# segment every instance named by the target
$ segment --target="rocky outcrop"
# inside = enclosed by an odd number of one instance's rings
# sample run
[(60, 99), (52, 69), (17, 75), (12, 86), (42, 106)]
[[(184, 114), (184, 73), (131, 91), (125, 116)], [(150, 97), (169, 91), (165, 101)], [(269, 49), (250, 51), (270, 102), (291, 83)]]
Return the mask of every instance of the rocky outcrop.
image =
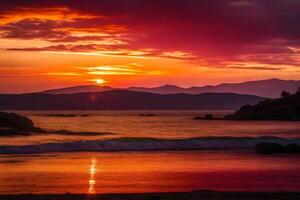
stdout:
[(294, 143), (293, 143), (291, 144), (290, 144), (285, 147), (286, 153), (300, 153), (300, 146)]
[(196, 120), (221, 120), (224, 118), (219, 118), (215, 117), (211, 114), (207, 114), (203, 116), (197, 116), (193, 118)]
[(51, 117), (87, 117), (90, 115), (86, 114), (77, 115), (75, 114), (48, 114), (50, 115), (46, 115), (44, 116)]
[(242, 107), (233, 114), (225, 116), (224, 119), (231, 120), (279, 120), (296, 121), (300, 121), (300, 91), (296, 92), (298, 93), (292, 94), (288, 94), (284, 95), (280, 98), (276, 99), (270, 99), (262, 101), (255, 105), (246, 105)]
[(261, 154), (268, 154), (281, 153), (285, 153), (285, 147), (279, 144), (275, 143), (260, 143), (255, 146), (255, 152)]
[(150, 114), (139, 114), (139, 116), (148, 117), (153, 117), (158, 115), (154, 114), (148, 113)]
[(0, 112), (0, 135), (12, 135), (25, 134), (29, 132), (43, 132), (43, 130), (39, 128), (34, 126), (33, 122), (28, 118), (24, 116), (14, 113)]
[(255, 147), (255, 152), (259, 154), (267, 154), (284, 153), (300, 153), (300, 146), (297, 144), (293, 143), (286, 146), (280, 145), (282, 144), (274, 143), (257, 143)]

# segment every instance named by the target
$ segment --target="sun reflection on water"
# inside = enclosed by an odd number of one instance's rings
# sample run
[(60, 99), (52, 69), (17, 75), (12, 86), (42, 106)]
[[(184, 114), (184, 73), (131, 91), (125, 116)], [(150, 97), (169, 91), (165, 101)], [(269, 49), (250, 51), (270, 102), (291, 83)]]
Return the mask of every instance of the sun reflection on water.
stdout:
[(89, 188), (88, 193), (91, 194), (95, 194), (95, 190), (96, 180), (95, 181), (96, 166), (97, 162), (96, 159), (92, 159), (91, 162), (91, 163), (89, 171), (90, 175), (89, 184)]

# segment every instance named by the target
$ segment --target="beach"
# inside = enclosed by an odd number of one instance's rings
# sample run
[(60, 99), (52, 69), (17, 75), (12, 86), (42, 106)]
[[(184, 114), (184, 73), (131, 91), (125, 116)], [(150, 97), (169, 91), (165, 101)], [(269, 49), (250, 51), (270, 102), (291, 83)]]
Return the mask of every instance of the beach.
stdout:
[(155, 193), (133, 194), (111, 194), (97, 195), (75, 194), (71, 194), (49, 195), (34, 195), (30, 194), (20, 195), (0, 195), (0, 198), (4, 200), (59, 200), (114, 200), (122, 200), (126, 199), (135, 200), (196, 200), (200, 199), (215, 200), (225, 200), (229, 199), (234, 200), (296, 200), (300, 198), (300, 193), (296, 193), (276, 192), (272, 193), (264, 192), (225, 192), (203, 191), (195, 191), (191, 192), (185, 192), (163, 193)]

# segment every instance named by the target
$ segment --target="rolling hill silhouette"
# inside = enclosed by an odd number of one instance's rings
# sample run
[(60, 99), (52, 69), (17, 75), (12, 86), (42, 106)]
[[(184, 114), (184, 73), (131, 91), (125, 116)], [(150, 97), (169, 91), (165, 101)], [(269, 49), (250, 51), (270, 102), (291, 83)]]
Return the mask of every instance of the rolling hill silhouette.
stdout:
[[(214, 93), (228, 93), (247, 94), (265, 97), (271, 98), (275, 98), (280, 97), (281, 92), (285, 90), (286, 91), (292, 93), (296, 92), (298, 87), (300, 86), (300, 81), (291, 80), (269, 79), (267, 80), (250, 81), (239, 83), (225, 83), (214, 86), (208, 85), (209, 86), (184, 88), (174, 85), (165, 85), (157, 87), (150, 88), (144, 87), (136, 87), (122, 88), (122, 90), (127, 90), (141, 92), (147, 92), (159, 94), (169, 94), (184, 93), (189, 94)], [(81, 86), (77, 86), (65, 88), (48, 90), (42, 92), (42, 93), (55, 94), (69, 94), (91, 92), (99, 92), (113, 90), (120, 90), (120, 88), (115, 88), (107, 86), (87, 85), (83, 85)]]

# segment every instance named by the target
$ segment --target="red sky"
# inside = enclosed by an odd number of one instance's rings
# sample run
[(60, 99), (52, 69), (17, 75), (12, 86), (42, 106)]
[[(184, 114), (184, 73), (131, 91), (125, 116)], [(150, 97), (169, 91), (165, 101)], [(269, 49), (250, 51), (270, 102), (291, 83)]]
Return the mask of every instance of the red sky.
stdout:
[(291, 79), (300, 79), (300, 47), (300, 0), (204, 0), (200, 1), (190, 0), (162, 0), (158, 1), (148, 0), (89, 0), (81, 1), (77, 0), (25, 1), (10, 0), (0, 3), (0, 92), (7, 93), (37, 91), (50, 88), (97, 83), (118, 87), (137, 86), (156, 86), (164, 84), (176, 84), (182, 86), (202, 85), (272, 78)]

